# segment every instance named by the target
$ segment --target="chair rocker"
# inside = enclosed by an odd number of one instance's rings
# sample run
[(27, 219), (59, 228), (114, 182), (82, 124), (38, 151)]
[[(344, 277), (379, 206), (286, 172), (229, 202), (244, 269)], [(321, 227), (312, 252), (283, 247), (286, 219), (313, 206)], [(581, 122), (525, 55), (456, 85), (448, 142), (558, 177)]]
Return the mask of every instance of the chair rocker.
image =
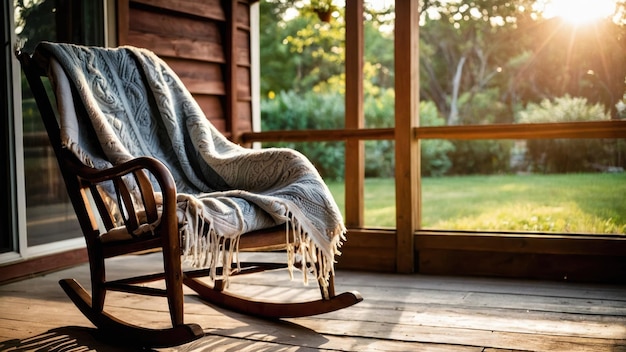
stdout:
[[(37, 103), (71, 201), (85, 239), (90, 268), (91, 296), (75, 279), (64, 279), (59, 282), (64, 291), (78, 308), (97, 328), (102, 334), (137, 345), (156, 347), (175, 346), (200, 338), (205, 334), (199, 324), (183, 323), (183, 284), (197, 293), (201, 299), (224, 308), (255, 316), (273, 319), (308, 316), (335, 311), (358, 303), (363, 299), (357, 291), (336, 294), (334, 288), (334, 276), (332, 272), (326, 289), (320, 286), (321, 299), (302, 302), (268, 302), (229, 293), (223, 279), (212, 280), (212, 284), (199, 280), (213, 270), (218, 276), (235, 267), (233, 262), (224, 262), (232, 268), (223, 267), (183, 270), (180, 231), (181, 221), (177, 206), (177, 188), (170, 170), (155, 157), (141, 156), (106, 169), (97, 169), (86, 165), (72, 152), (63, 146), (57, 106), (60, 98), (56, 92), (56, 102), (47, 94), (44, 82), (50, 73), (51, 57), (36, 50), (33, 54), (16, 52)], [(104, 311), (106, 291), (116, 291), (167, 298), (172, 327), (163, 329), (145, 328), (121, 320)], [(106, 279), (105, 260), (121, 255), (155, 249), (162, 250), (163, 266), (159, 273), (110, 281)], [(239, 238), (238, 249), (256, 251), (282, 249), (289, 245), (283, 224), (279, 226), (246, 233)], [(231, 276), (257, 273), (262, 271), (287, 268), (287, 263), (253, 263), (241, 262)], [(159, 223), (147, 234), (134, 235), (137, 230), (151, 223)], [(165, 289), (140, 286), (144, 283), (165, 280)], [(77, 115), (86, 113), (78, 98), (72, 97)], [(137, 187), (139, 198), (128, 185), (129, 177)], [(114, 190), (115, 196), (109, 196), (102, 190), (103, 185)], [(70, 84), (72, 92), (76, 93), (76, 87)], [(226, 241), (223, 246), (235, 245)], [(299, 267), (301, 271), (311, 267)], [(120, 213), (123, 221), (120, 226)]]

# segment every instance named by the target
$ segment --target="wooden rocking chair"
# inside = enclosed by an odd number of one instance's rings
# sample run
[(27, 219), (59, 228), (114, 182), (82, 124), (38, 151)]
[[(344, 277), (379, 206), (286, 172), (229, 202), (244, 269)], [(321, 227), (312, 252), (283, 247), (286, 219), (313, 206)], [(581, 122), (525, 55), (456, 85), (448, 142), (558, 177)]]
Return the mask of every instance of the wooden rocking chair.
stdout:
[[(48, 72), (49, 58), (37, 53), (16, 53), (34, 95), (76, 214), (86, 242), (91, 274), (91, 295), (74, 279), (61, 279), (60, 284), (68, 296), (86, 317), (104, 334), (136, 345), (158, 347), (179, 345), (203, 337), (203, 329), (198, 324), (186, 324), (183, 320), (183, 284), (191, 288), (204, 300), (229, 309), (256, 316), (275, 319), (279, 318), (309, 316), (338, 310), (356, 304), (363, 299), (356, 291), (335, 294), (332, 274), (329, 284), (327, 297), (305, 302), (287, 303), (260, 301), (230, 293), (225, 288), (222, 280), (214, 280), (212, 286), (198, 279), (208, 274), (209, 269), (186, 271), (182, 269), (175, 182), (168, 169), (156, 158), (140, 157), (104, 170), (95, 169), (85, 165), (70, 151), (62, 146), (57, 113), (43, 83)], [(122, 321), (104, 310), (105, 295), (108, 290), (167, 297), (172, 327), (164, 329), (145, 328)], [(159, 248), (163, 250), (163, 269), (160, 273), (111, 281), (106, 278), (105, 259), (125, 254)], [(248, 233), (242, 236), (239, 244), (241, 251), (247, 248), (256, 250), (281, 248), (286, 245), (285, 226)], [(123, 208), (127, 214), (126, 226), (118, 226), (113, 218), (110, 204), (99, 189), (99, 185), (105, 182), (114, 183), (119, 209)], [(251, 263), (241, 262), (241, 269), (232, 276), (288, 267), (283, 263)], [(144, 208), (139, 212), (121, 178), (129, 176), (133, 177), (141, 192)], [(154, 236), (130, 236), (130, 229), (140, 227), (144, 221), (153, 222), (160, 217), (159, 225), (154, 229)], [(159, 280), (165, 280), (165, 290), (138, 285)], [(154, 188), (148, 176), (157, 181), (162, 195), (162, 200), (156, 198)], [(219, 275), (225, 268), (215, 268)]]

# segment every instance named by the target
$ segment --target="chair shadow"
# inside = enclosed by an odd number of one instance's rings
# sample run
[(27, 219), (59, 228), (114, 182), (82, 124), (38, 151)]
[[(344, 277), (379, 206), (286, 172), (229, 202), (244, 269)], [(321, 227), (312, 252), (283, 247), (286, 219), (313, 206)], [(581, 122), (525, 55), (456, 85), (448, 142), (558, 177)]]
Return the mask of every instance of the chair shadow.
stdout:
[(28, 338), (0, 341), (0, 352), (87, 352), (91, 351), (106, 352), (135, 352), (180, 351), (195, 352), (208, 351), (231, 351), (252, 350), (256, 352), (269, 351), (317, 351), (319, 347), (328, 342), (324, 336), (312, 330), (288, 321), (266, 321), (262, 324), (254, 323), (230, 329), (214, 329), (207, 331), (205, 336), (195, 341), (175, 347), (160, 349), (139, 348), (135, 346), (124, 345), (123, 341), (117, 341), (102, 337), (95, 328), (75, 326), (59, 327)]
[(204, 337), (188, 344), (180, 351), (191, 351), (195, 352), (206, 351), (228, 351), (237, 352), (243, 350), (249, 350), (251, 345), (255, 344), (251, 350), (256, 352), (269, 351), (281, 351), (288, 350), (292, 351), (298, 347), (297, 351), (318, 351), (320, 347), (328, 343), (329, 339), (316, 331), (288, 320), (278, 319), (265, 319), (236, 312), (217, 306), (204, 300), (198, 296), (191, 296), (199, 303), (207, 306), (226, 316), (243, 323), (244, 325), (232, 328), (224, 328), (206, 329)]
[(43, 351), (58, 352), (82, 352), (91, 351), (116, 352), (137, 351), (137, 347), (127, 347), (112, 343), (108, 343), (101, 340), (96, 329), (76, 326), (69, 326), (52, 329), (38, 335), (22, 339), (16, 339), (4, 341), (0, 341), (0, 351), (7, 351), (26, 352), (30, 351), (37, 352)]
[(179, 347), (176, 351), (195, 352), (207, 352), (211, 351), (228, 352), (237, 352), (242, 350), (260, 352), (269, 352), (292, 351), (306, 352), (319, 351), (329, 340), (315, 331), (291, 322), (279, 320), (277, 321), (266, 321), (264, 325), (260, 326), (256, 324), (227, 329), (216, 329), (206, 332), (205, 337)]

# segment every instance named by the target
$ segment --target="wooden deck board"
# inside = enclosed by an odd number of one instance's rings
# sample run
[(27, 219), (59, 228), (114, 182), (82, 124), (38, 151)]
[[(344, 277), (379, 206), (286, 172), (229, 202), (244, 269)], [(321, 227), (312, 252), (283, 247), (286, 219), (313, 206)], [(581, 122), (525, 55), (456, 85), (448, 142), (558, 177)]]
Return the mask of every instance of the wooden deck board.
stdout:
[[(357, 305), (341, 311), (310, 317), (268, 321), (210, 306), (199, 299), (190, 290), (186, 290), (185, 320), (202, 325), (207, 336), (192, 343), (160, 351), (475, 351), (626, 351), (626, 286), (580, 284), (567, 282), (548, 282), (498, 279), (378, 274), (341, 271), (337, 273), (337, 291), (358, 290), (366, 300)], [(100, 341), (92, 325), (65, 296), (57, 282), (61, 278), (74, 277), (88, 288), (88, 270), (86, 264), (70, 269), (0, 286), (0, 351), (72, 350), (83, 351), (120, 351), (131, 350), (112, 341)], [(316, 285), (303, 286), (298, 274), (291, 282), (286, 271), (276, 271), (252, 277), (233, 278), (231, 288), (269, 300), (292, 300), (316, 296)], [(106, 309), (120, 318), (149, 327), (166, 327), (169, 323), (165, 299), (112, 292), (107, 297)], [(109, 262), (110, 270), (148, 272), (159, 265), (159, 253), (118, 258)], [(264, 257), (252, 255), (252, 261)]]

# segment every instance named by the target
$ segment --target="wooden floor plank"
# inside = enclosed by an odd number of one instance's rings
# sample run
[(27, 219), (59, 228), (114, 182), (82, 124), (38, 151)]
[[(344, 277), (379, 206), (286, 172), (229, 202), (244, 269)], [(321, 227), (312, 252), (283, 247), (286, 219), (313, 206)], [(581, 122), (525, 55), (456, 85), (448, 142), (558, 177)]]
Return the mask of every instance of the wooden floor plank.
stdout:
[[(366, 300), (353, 307), (332, 313), (304, 318), (268, 321), (214, 307), (203, 302), (191, 290), (185, 290), (185, 320), (203, 326), (206, 336), (191, 343), (162, 351), (457, 351), (465, 352), (546, 351), (626, 351), (626, 286), (621, 286), (497, 279), (378, 274), (340, 271), (337, 275), (337, 291), (359, 290)], [(58, 280), (67, 277), (75, 278), (88, 288), (89, 273), (86, 264), (77, 267), (22, 281), (0, 286), (0, 351), (123, 351), (128, 350), (112, 341), (101, 341), (92, 325), (72, 304), (58, 285)], [(232, 280), (231, 289), (260, 298), (277, 301), (316, 298), (319, 293), (315, 285), (304, 286), (297, 275), (292, 282), (287, 273), (283, 271)], [(149, 327), (168, 327), (169, 317), (165, 299), (113, 292), (107, 295), (106, 310), (123, 319)], [(119, 258), (109, 262), (110, 271), (149, 272), (161, 263), (157, 254)], [(252, 255), (251, 259), (265, 258)]]

